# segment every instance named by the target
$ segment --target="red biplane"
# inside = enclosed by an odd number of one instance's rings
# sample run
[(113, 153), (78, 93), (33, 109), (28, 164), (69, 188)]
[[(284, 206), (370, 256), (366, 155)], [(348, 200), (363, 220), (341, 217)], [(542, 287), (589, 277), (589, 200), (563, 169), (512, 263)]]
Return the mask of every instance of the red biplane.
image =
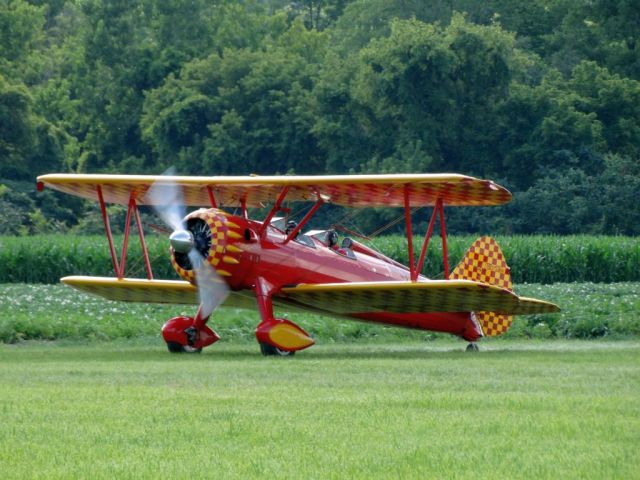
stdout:
[[(220, 339), (206, 323), (218, 304), (258, 309), (261, 319), (255, 333), (264, 355), (290, 355), (315, 343), (304, 330), (289, 320), (274, 317), (274, 306), (385, 324), (453, 334), (470, 342), (468, 349), (477, 350), (476, 342), (480, 337), (500, 335), (509, 328), (514, 314), (558, 312), (558, 306), (539, 300), (520, 297), (513, 292), (509, 269), (495, 240), (484, 236), (473, 243), (460, 263), (449, 273), (444, 207), (497, 205), (510, 201), (511, 192), (491, 181), (453, 174), (313, 176), (266, 176), (210, 177), (53, 174), (38, 177), (38, 189), (48, 188), (99, 201), (115, 273), (113, 278), (74, 276), (62, 278), (62, 282), (83, 291), (120, 301), (199, 304), (195, 317), (178, 316), (163, 325), (162, 334), (171, 352), (196, 352)], [(408, 267), (347, 236), (339, 246), (335, 230), (302, 231), (315, 212), (326, 203), (350, 207), (403, 207), (409, 262)], [(152, 205), (173, 231), (170, 236), (170, 261), (183, 282), (154, 279), (138, 209), (142, 205)], [(444, 261), (444, 280), (431, 280), (420, 274), (437, 217), (439, 221)], [(147, 279), (124, 278), (132, 215), (138, 228)], [(106, 209), (107, 202), (128, 206), (122, 249), (118, 259)], [(412, 207), (434, 207), (417, 262), (413, 246)], [(284, 202), (312, 202), (312, 207), (298, 223), (275, 216), (288, 210)], [(247, 209), (272, 205), (263, 220), (249, 219)], [(186, 206), (204, 207), (184, 216)], [(235, 216), (222, 209), (232, 207), (241, 211)]]

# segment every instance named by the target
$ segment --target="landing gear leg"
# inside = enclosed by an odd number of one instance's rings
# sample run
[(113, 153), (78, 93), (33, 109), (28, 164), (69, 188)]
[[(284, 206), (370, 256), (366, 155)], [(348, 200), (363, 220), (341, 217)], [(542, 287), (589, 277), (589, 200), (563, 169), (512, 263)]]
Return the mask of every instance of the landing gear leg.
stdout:
[(468, 352), (478, 352), (479, 350), (479, 348), (477, 344), (472, 342), (467, 345), (466, 350)]
[(296, 351), (310, 347), (315, 343), (304, 330), (288, 320), (275, 318), (273, 314), (273, 306), (271, 296), (274, 289), (272, 285), (266, 280), (261, 278), (256, 283), (255, 291), (259, 312), (262, 320), (256, 329), (256, 337), (260, 345), (261, 353), (266, 356), (293, 356)]

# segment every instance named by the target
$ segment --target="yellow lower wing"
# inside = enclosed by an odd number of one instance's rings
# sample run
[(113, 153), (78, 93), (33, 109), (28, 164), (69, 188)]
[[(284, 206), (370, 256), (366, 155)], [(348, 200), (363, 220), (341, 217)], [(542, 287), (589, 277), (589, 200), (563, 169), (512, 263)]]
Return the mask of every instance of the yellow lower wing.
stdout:
[[(63, 283), (84, 292), (103, 297), (110, 300), (131, 302), (181, 304), (199, 304), (197, 288), (188, 282), (184, 281), (133, 279), (129, 278), (121, 279), (106, 277), (78, 276), (69, 276), (61, 279)], [(253, 295), (247, 295), (237, 292), (230, 292), (223, 305), (238, 308), (255, 308), (255, 299)]]
[(436, 280), (421, 282), (376, 282), (317, 284), (304, 284), (281, 290), (288, 300), (317, 309), (338, 314), (374, 312), (414, 313), (439, 312), (489, 311), (507, 314), (528, 314), (558, 312), (560, 308), (554, 304), (540, 300), (520, 297), (508, 290), (495, 286), (467, 280)]
[[(310, 308), (328, 313), (343, 314), (373, 312), (393, 312), (397, 313), (487, 311), (509, 314), (527, 314), (556, 312), (560, 309), (554, 304), (540, 300), (521, 297), (506, 289), (469, 280), (440, 280), (423, 282), (375, 282), (324, 284), (305, 284), (283, 289), (274, 300), (276, 304)], [(185, 281), (133, 279), (121, 279), (106, 277), (71, 276), (60, 279), (63, 283), (87, 293), (118, 301), (150, 303), (199, 304), (197, 288)], [(223, 306), (252, 309), (256, 308), (255, 298), (251, 292), (231, 292)]]

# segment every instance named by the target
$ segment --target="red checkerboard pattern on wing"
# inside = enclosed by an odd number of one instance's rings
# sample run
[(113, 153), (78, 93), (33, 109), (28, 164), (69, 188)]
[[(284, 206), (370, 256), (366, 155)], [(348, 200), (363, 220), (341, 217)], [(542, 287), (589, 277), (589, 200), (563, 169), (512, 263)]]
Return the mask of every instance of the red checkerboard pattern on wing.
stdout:
[(287, 201), (317, 201), (318, 197), (333, 204), (355, 207), (377, 207), (389, 206), (400, 207), (404, 205), (406, 190), (412, 207), (434, 205), (439, 198), (448, 206), (498, 205), (511, 201), (510, 191), (490, 181), (456, 174), (348, 175), (344, 176), (204, 177), (181, 177), (72, 174), (52, 174), (38, 177), (38, 181), (50, 188), (98, 201), (98, 186), (101, 191), (105, 202), (127, 205), (133, 196), (138, 205), (147, 205), (150, 200), (145, 197), (149, 187), (156, 182), (174, 181), (182, 190), (185, 206), (210, 206), (209, 193), (213, 195), (217, 206), (238, 206), (244, 200), (247, 207), (258, 207), (275, 200), (286, 185), (289, 189), (286, 197)]
[[(510, 276), (510, 270), (498, 245), (494, 239), (485, 236), (476, 240), (468, 250), (460, 263), (451, 274), (451, 279), (467, 279), (497, 286), (512, 291), (512, 284)], [(495, 336), (505, 333), (512, 323), (512, 315), (498, 314), (494, 312), (481, 311), (476, 312), (476, 316), (486, 336)]]

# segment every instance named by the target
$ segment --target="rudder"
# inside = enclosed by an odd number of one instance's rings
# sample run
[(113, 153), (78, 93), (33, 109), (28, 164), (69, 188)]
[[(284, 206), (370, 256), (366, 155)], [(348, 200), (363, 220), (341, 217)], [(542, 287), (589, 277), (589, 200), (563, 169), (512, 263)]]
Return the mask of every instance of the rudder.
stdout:
[[(509, 268), (502, 252), (496, 241), (492, 237), (484, 236), (477, 239), (469, 248), (460, 262), (451, 273), (450, 278), (470, 280), (497, 286), (512, 291), (513, 287)], [(512, 315), (499, 314), (495, 312), (479, 311), (475, 314), (485, 336), (497, 336), (506, 332), (512, 323)]]

